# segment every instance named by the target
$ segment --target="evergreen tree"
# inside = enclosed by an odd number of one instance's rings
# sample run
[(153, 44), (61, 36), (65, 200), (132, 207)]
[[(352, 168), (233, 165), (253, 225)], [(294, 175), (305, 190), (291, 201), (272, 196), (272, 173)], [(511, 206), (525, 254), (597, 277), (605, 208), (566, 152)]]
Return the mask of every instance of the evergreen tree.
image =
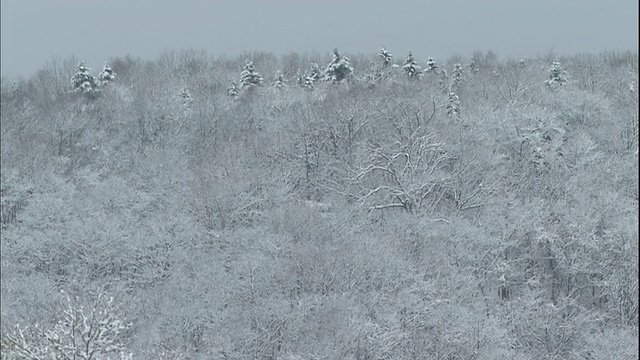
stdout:
[(460, 112), (460, 101), (458, 95), (451, 91), (448, 95), (448, 101), (446, 107), (446, 109), (447, 115), (452, 116), (458, 116)]
[(393, 55), (389, 52), (383, 47), (378, 55), (382, 60), (382, 63), (385, 68), (391, 66), (392, 64)]
[(71, 79), (71, 92), (81, 92), (85, 95), (92, 97), (97, 95), (99, 92), (100, 83), (99, 79), (94, 76), (90, 74), (91, 69), (87, 67), (85, 61), (83, 61), (77, 65), (75, 73)]
[(99, 79), (101, 80), (103, 84), (105, 84), (116, 79), (117, 75), (113, 70), (108, 64), (109, 63), (105, 62), (102, 70), (99, 75)]
[(324, 78), (322, 71), (317, 63), (312, 63), (310, 66), (309, 74), (304, 77), (308, 77), (314, 82), (318, 81)]
[(428, 58), (427, 66), (426, 70), (424, 71), (428, 73), (431, 72), (435, 73), (437, 70), (438, 66), (434, 59), (431, 57)]
[(552, 65), (549, 71), (550, 73), (549, 80), (545, 81), (547, 87), (558, 86), (560, 87), (564, 86), (567, 82), (566, 72), (561, 65), (556, 59), (552, 64)]
[(352, 74), (353, 68), (347, 56), (341, 56), (337, 48), (334, 48), (333, 53), (333, 58), (324, 71), (328, 81), (329, 80), (335, 83), (335, 82), (339, 82), (345, 79)]
[(453, 92), (458, 92), (460, 88), (464, 82), (463, 68), (461, 64), (454, 64), (454, 68), (452, 73), (451, 80), (450, 91)]
[(372, 65), (371, 71), (366, 77), (366, 81), (371, 84), (376, 84), (380, 82), (388, 73), (392, 65), (393, 55), (389, 52), (383, 47), (378, 54), (378, 56), (381, 60), (381, 62), (373, 62)]
[(415, 79), (422, 75), (423, 74), (421, 68), (414, 59), (411, 51), (409, 51), (407, 57), (404, 62), (402, 68), (405, 73), (410, 78)]
[(283, 74), (279, 71), (278, 71), (275, 76), (275, 81), (274, 79), (273, 87), (279, 90), (285, 87), (286, 85), (286, 83)]
[(230, 97), (235, 98), (238, 96), (240, 89), (235, 81), (233, 81), (229, 87), (227, 89), (227, 93)]
[(254, 68), (252, 61), (247, 60), (241, 74), (240, 84), (240, 88), (243, 89), (248, 87), (261, 86), (263, 82), (263, 78)]
[(322, 71), (317, 63), (312, 63), (308, 72), (303, 73), (301, 76), (298, 76), (298, 85), (306, 90), (310, 91), (315, 89), (315, 83), (320, 80), (324, 78)]
[(301, 85), (305, 90), (312, 91), (315, 89), (315, 83), (316, 81), (313, 76), (308, 75), (304, 75), (302, 78)]

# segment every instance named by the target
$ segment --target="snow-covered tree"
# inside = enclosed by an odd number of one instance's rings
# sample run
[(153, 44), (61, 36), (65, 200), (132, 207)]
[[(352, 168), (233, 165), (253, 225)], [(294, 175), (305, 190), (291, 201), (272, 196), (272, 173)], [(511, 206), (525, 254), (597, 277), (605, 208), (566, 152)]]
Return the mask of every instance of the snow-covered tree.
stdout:
[(229, 87), (227, 89), (227, 93), (230, 97), (235, 98), (237, 97), (240, 91), (240, 89), (235, 81), (233, 81)]
[(550, 73), (549, 78), (546, 82), (547, 87), (558, 86), (564, 86), (567, 82), (566, 72), (557, 60), (552, 63), (549, 73)]
[(380, 61), (378, 62), (373, 62), (370, 73), (366, 75), (366, 81), (370, 84), (376, 84), (380, 82), (385, 76), (387, 76), (393, 64), (392, 63), (393, 55), (389, 52), (383, 47), (378, 54)]
[(414, 59), (411, 51), (409, 51), (405, 60), (404, 61), (402, 68), (405, 73), (410, 78), (417, 78), (423, 74), (421, 68)]
[(313, 91), (315, 88), (315, 81), (313, 76), (308, 75), (304, 75), (301, 79), (301, 80), (300, 84), (302, 88), (309, 91)]
[(318, 81), (324, 78), (323, 72), (322, 71), (317, 63), (311, 63), (309, 72), (307, 76), (308, 77), (314, 81)]
[(523, 58), (521, 58), (518, 63), (518, 65), (521, 69), (522, 68), (526, 67), (526, 60)]
[(185, 106), (189, 106), (193, 101), (192, 95), (191, 94), (188, 89), (183, 87), (180, 92), (178, 96), (181, 103)]
[(103, 68), (99, 75), (99, 80), (101, 80), (103, 84), (105, 84), (116, 79), (117, 75), (109, 65), (106, 61), (103, 66)]
[(471, 59), (470, 59), (469, 63), (466, 66), (470, 73), (477, 74), (479, 71), (479, 69), (477, 68), (475, 60)]
[(281, 71), (278, 71), (275, 76), (275, 79), (273, 85), (274, 88), (279, 90), (285, 87), (286, 86), (286, 82), (283, 75)]
[(94, 96), (99, 93), (100, 81), (97, 77), (90, 74), (91, 69), (87, 67), (85, 61), (83, 61), (77, 65), (75, 73), (71, 79), (71, 92), (81, 92), (85, 95), (90, 96)]
[(247, 60), (243, 69), (241, 73), (240, 85), (241, 89), (249, 87), (258, 86), (262, 85), (263, 78), (256, 70), (255, 72), (254, 66), (252, 61)]
[(455, 92), (459, 91), (460, 87), (463, 85), (464, 81), (464, 73), (463, 68), (461, 64), (454, 64), (454, 67), (451, 78), (451, 82), (450, 91)]
[(317, 63), (311, 63), (309, 70), (301, 75), (297, 76), (298, 85), (306, 90), (311, 90), (315, 89), (315, 83), (320, 80), (324, 78), (323, 72), (322, 71)]
[(368, 84), (373, 85), (378, 84), (382, 79), (385, 75), (385, 73), (382, 69), (382, 66), (379, 64), (373, 63), (370, 72), (366, 75), (365, 80)]
[(378, 55), (382, 60), (382, 63), (384, 67), (388, 67), (392, 65), (393, 55), (389, 52), (383, 47), (380, 51)]
[(459, 115), (460, 109), (460, 101), (458, 95), (453, 92), (448, 93), (448, 99), (447, 103), (446, 108), (447, 115), (451, 116), (455, 116)]
[(339, 82), (345, 79), (352, 74), (353, 70), (353, 66), (351, 65), (348, 57), (343, 56), (339, 53), (338, 48), (334, 48), (333, 53), (333, 57), (332, 61), (328, 64), (325, 70), (326, 79), (333, 82)]
[(125, 318), (120, 305), (115, 304), (113, 297), (108, 297), (100, 292), (89, 308), (79, 303), (79, 299), (67, 297), (67, 306), (62, 310), (61, 317), (52, 329), (39, 329), (37, 324), (32, 328), (22, 328), (18, 326), (11, 332), (2, 335), (2, 359), (31, 359), (35, 360), (44, 359), (102, 359), (101, 355), (112, 354), (122, 359), (131, 359), (132, 355), (125, 352), (126, 332), (133, 326)]
[(435, 73), (437, 70), (438, 66), (434, 59), (431, 57), (429, 57), (427, 63), (427, 67), (425, 70), (425, 72), (430, 73), (430, 72)]

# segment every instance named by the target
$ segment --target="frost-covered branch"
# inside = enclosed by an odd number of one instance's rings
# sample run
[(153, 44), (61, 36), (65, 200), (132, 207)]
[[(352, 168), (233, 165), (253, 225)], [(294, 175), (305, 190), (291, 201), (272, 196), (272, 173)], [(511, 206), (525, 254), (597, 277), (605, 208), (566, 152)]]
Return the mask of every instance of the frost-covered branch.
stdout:
[(73, 302), (67, 295), (67, 304), (62, 313), (62, 317), (51, 329), (44, 331), (39, 335), (32, 330), (18, 326), (12, 333), (4, 334), (2, 338), (3, 358), (12, 359), (30, 359), (34, 360), (55, 358), (56, 359), (82, 359), (86, 360), (97, 359), (97, 355), (110, 354), (118, 354), (122, 357), (125, 356), (124, 332), (130, 328), (132, 324), (125, 321), (120, 309), (114, 302), (112, 297), (106, 298), (105, 293), (99, 293), (90, 310), (87, 314), (76, 296)]

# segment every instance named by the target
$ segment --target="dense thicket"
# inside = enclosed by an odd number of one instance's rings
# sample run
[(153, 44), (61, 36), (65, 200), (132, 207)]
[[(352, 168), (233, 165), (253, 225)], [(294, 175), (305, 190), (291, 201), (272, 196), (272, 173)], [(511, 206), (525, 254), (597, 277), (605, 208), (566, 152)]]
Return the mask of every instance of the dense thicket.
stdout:
[[(68, 90), (78, 62), (74, 59), (48, 65), (25, 81), (1, 81), (1, 271), (2, 357), (33, 358), (54, 352), (68, 356), (101, 356), (168, 359), (626, 359), (638, 353), (638, 53), (616, 53), (499, 61), (493, 53), (456, 56), (437, 65), (411, 63), (414, 69), (429, 69), (425, 76), (406, 76), (402, 64), (380, 64), (377, 54), (349, 56), (348, 67), (328, 54), (290, 54), (279, 58), (265, 53), (248, 53), (236, 58), (214, 58), (199, 52), (166, 53), (153, 62), (128, 57), (109, 59), (109, 71), (119, 74), (90, 97)], [(326, 63), (343, 65), (330, 67), (333, 81), (321, 81), (308, 71)], [(263, 77), (287, 85), (249, 86)], [(93, 80), (84, 64), (80, 75)], [(92, 338), (92, 329), (106, 329)], [(235, 82), (232, 96), (226, 91)]]

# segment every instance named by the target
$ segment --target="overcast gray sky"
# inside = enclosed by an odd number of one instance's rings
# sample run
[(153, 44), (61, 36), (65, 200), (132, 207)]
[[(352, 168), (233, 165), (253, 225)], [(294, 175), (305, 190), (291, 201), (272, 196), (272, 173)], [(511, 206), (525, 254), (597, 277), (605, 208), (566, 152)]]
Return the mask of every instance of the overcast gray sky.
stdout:
[(443, 0), (439, 1), (411, 0), (230, 0), (224, 1), (208, 0), (1, 0), (1, 66), (3, 75), (12, 77), (18, 75), (29, 76), (53, 58), (64, 59), (72, 55), (87, 60), (89, 66), (98, 71), (107, 59), (128, 54), (145, 59), (154, 59), (165, 50), (197, 49), (213, 54), (237, 55), (247, 51), (260, 50), (279, 54), (312, 50), (324, 53), (338, 46), (342, 53), (376, 53), (383, 44), (400, 60), (411, 49), (419, 62), (425, 62), (428, 55), (443, 60), (455, 53), (466, 55), (476, 50), (493, 50), (500, 58), (537, 56), (553, 50), (555, 54), (593, 53), (608, 50), (638, 50), (638, 0)]

